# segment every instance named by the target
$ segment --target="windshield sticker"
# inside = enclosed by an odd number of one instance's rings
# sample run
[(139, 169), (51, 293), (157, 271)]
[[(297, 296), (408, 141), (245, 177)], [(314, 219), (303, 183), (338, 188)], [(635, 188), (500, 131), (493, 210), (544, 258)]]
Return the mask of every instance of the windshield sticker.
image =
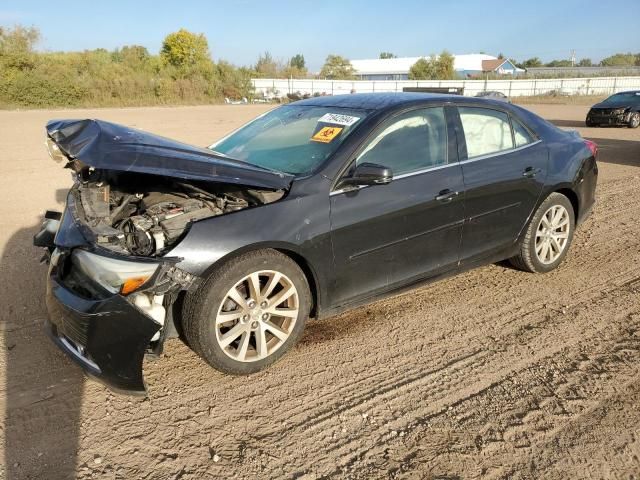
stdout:
[(361, 117), (357, 117), (341, 114), (331, 113), (327, 113), (318, 120), (319, 123), (326, 123), (346, 126), (350, 126), (356, 123)]
[(313, 141), (324, 143), (329, 143), (340, 134), (344, 127), (327, 126), (322, 128), (310, 138)]

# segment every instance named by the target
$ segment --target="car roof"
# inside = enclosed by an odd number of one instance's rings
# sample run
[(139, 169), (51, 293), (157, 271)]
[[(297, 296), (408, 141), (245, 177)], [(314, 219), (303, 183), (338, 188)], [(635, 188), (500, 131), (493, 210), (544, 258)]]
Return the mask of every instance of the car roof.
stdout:
[(381, 110), (394, 107), (416, 103), (427, 102), (446, 102), (460, 100), (461, 96), (457, 95), (426, 93), (404, 92), (391, 92), (387, 93), (372, 93), (350, 94), (343, 94), (331, 96), (320, 96), (294, 102), (295, 105), (319, 106), (328, 107), (348, 108), (370, 110)]

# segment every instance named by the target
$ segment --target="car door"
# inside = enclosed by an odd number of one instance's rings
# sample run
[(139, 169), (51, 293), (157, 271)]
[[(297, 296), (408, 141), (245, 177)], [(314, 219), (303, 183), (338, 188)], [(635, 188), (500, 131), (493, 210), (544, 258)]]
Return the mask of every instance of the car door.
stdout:
[(331, 235), (334, 256), (335, 282), (333, 296), (336, 305), (346, 304), (358, 298), (369, 297), (422, 276), (456, 266), (458, 261), (464, 201), (462, 173), (457, 157), (453, 128), (448, 128), (444, 107), (432, 107), (413, 110), (396, 115), (381, 124), (359, 150), (350, 168), (362, 163), (372, 163), (391, 168), (394, 178), (388, 185), (375, 185), (351, 190), (340, 189), (339, 183), (330, 198)]
[(533, 210), (542, 191), (547, 171), (548, 152), (546, 146), (541, 142), (520, 122), (502, 110), (487, 108), (460, 106), (458, 110), (460, 120), (459, 129), (464, 140), (461, 155), (461, 163), (465, 192), (465, 224), (463, 228), (461, 263), (491, 255), (505, 249), (515, 241)]

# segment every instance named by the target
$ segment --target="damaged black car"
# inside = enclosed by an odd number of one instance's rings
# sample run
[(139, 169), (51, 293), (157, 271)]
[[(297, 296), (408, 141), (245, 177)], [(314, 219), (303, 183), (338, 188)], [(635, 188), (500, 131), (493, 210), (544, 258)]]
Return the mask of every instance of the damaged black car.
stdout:
[(212, 367), (228, 374), (252, 374), (275, 362), (298, 341), (308, 318), (323, 318), (430, 280), (505, 258), (524, 271), (547, 272), (557, 267), (566, 256), (575, 230), (593, 207), (597, 174), (596, 145), (571, 132), (564, 132), (522, 108), (503, 102), (443, 95), (404, 93), (351, 95), (307, 99), (269, 111), (207, 148), (195, 147), (120, 125), (93, 119), (50, 121), (46, 128), (46, 142), (50, 157), (73, 171), (74, 183), (68, 194), (64, 212), (46, 212), (43, 228), (33, 240), (48, 252), (47, 327), (55, 343), (89, 373), (116, 390), (145, 393), (142, 367), (145, 356), (160, 354), (167, 338), (180, 337)]
[(630, 128), (638, 128), (640, 125), (640, 91), (625, 91), (613, 95), (601, 102), (593, 106), (589, 111), (586, 118), (586, 126), (590, 127), (607, 126), (626, 126)]

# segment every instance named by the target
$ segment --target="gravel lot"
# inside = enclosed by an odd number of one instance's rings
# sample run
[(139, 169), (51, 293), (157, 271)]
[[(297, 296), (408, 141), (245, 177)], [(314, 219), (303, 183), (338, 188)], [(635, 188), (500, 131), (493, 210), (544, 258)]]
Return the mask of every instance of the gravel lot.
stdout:
[(0, 314), (0, 407), (4, 412), (0, 444), (5, 454), (0, 479), (106, 478), (111, 479), (290, 478), (510, 478), (638, 478), (640, 458), (640, 130), (583, 127), (588, 106), (529, 105), (531, 109), (565, 128), (575, 128), (600, 145), (598, 206), (577, 235), (568, 258), (560, 269), (544, 276), (524, 273), (494, 264), (324, 321), (311, 322), (301, 344), (270, 370), (250, 377), (226, 377), (209, 368), (178, 340), (168, 342), (165, 356), (144, 366), (150, 395), (145, 399), (114, 395), (97, 382), (90, 381), (48, 341), (41, 328), (46, 312), (43, 299), (46, 269), (31, 241), (44, 209), (60, 209), (70, 174), (48, 158), (43, 145), (43, 125), (49, 118), (100, 117), (203, 145), (265, 110), (267, 106), (223, 106), (55, 111), (0, 111), (2, 217), (0, 221), (0, 303), (5, 306)]

